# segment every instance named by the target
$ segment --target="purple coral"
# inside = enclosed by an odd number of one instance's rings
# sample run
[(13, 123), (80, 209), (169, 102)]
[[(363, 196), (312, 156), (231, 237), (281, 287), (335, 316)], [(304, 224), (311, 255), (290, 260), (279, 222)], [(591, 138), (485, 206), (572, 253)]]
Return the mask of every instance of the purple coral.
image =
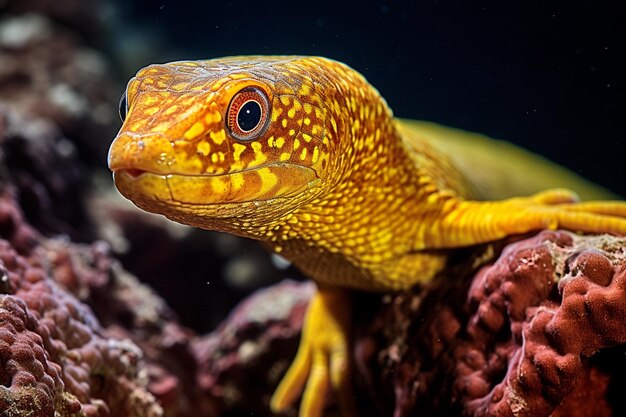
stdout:
[[(83, 415), (89, 417), (122, 416), (161, 416), (163, 411), (146, 387), (147, 382), (141, 372), (142, 352), (130, 341), (111, 338), (105, 335), (91, 309), (56, 284), (41, 266), (42, 258), (32, 254), (29, 258), (17, 253), (8, 241), (0, 239), (0, 275), (3, 293), (0, 298), (0, 409), (5, 416), (50, 416), (58, 414), (65, 417)], [(13, 224), (14, 231), (26, 230), (20, 223), (20, 219), (13, 210), (14, 216), (5, 215), (0, 224), (0, 229), (8, 230), (7, 226)], [(9, 213), (10, 200), (2, 198), (5, 213)]]

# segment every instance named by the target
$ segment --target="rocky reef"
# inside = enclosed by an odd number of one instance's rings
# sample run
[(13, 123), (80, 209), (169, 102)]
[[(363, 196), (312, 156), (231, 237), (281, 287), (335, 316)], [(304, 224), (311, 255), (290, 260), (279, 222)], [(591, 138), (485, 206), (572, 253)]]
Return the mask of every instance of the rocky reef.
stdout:
[[(117, 128), (117, 100), (124, 83), (116, 77), (115, 60), (96, 47), (104, 29), (94, 1), (53, 2), (44, 0), (2, 2), (0, 35), (0, 416), (5, 417), (157, 417), (269, 415), (269, 397), (295, 353), (302, 319), (314, 287), (311, 283), (285, 280), (249, 295), (226, 317), (233, 305), (252, 289), (280, 277), (297, 276), (295, 271), (273, 269), (269, 256), (251, 242), (173, 227), (126, 204), (115, 193), (104, 163), (107, 147)], [(620, 392), (626, 373), (626, 239), (609, 236), (580, 236), (565, 231), (545, 232), (460, 253), (450, 269), (427, 286), (403, 294), (356, 295), (353, 380), (363, 416), (457, 415), (482, 416), (604, 416), (626, 414), (626, 402)]]

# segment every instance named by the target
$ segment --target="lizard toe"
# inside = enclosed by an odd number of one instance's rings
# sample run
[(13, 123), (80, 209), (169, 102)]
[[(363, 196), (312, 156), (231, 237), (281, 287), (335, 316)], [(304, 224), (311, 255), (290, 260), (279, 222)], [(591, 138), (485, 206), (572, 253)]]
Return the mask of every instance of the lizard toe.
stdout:
[(270, 405), (274, 412), (283, 412), (294, 403), (304, 387), (300, 406), (299, 417), (320, 417), (324, 410), (328, 393), (332, 390), (336, 396), (345, 417), (352, 417), (356, 415), (350, 380), (350, 354), (348, 336), (350, 317), (350, 303), (346, 292), (339, 290), (323, 290), (317, 292), (310, 302), (305, 319), (300, 343), (296, 357), (273, 395)]

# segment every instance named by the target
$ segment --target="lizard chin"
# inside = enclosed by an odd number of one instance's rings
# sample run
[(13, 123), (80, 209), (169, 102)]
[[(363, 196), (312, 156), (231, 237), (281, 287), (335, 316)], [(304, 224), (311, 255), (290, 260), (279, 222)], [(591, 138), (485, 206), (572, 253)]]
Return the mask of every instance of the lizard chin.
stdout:
[(283, 199), (298, 195), (313, 187), (319, 180), (314, 169), (296, 164), (274, 164), (234, 173), (218, 175), (194, 175), (171, 173), (157, 173), (129, 168), (115, 170), (113, 175), (116, 186), (122, 195), (134, 202), (140, 207), (151, 212), (165, 215), (169, 217), (184, 213), (213, 217), (235, 217), (247, 208), (252, 208), (270, 203), (273, 199)]

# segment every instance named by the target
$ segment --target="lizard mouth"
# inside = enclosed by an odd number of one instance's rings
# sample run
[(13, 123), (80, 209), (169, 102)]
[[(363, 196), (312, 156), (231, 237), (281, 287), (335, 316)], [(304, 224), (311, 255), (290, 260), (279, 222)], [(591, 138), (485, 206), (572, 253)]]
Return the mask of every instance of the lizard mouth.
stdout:
[(162, 212), (157, 206), (181, 207), (186, 206), (195, 206), (209, 208), (213, 206), (224, 206), (239, 203), (263, 202), (278, 198), (291, 196), (306, 190), (318, 179), (314, 169), (300, 165), (280, 163), (268, 165), (238, 172), (216, 175), (195, 175), (172, 173), (158, 173), (132, 168), (122, 168), (114, 171), (115, 185), (123, 195), (141, 206), (149, 206), (150, 211)]

